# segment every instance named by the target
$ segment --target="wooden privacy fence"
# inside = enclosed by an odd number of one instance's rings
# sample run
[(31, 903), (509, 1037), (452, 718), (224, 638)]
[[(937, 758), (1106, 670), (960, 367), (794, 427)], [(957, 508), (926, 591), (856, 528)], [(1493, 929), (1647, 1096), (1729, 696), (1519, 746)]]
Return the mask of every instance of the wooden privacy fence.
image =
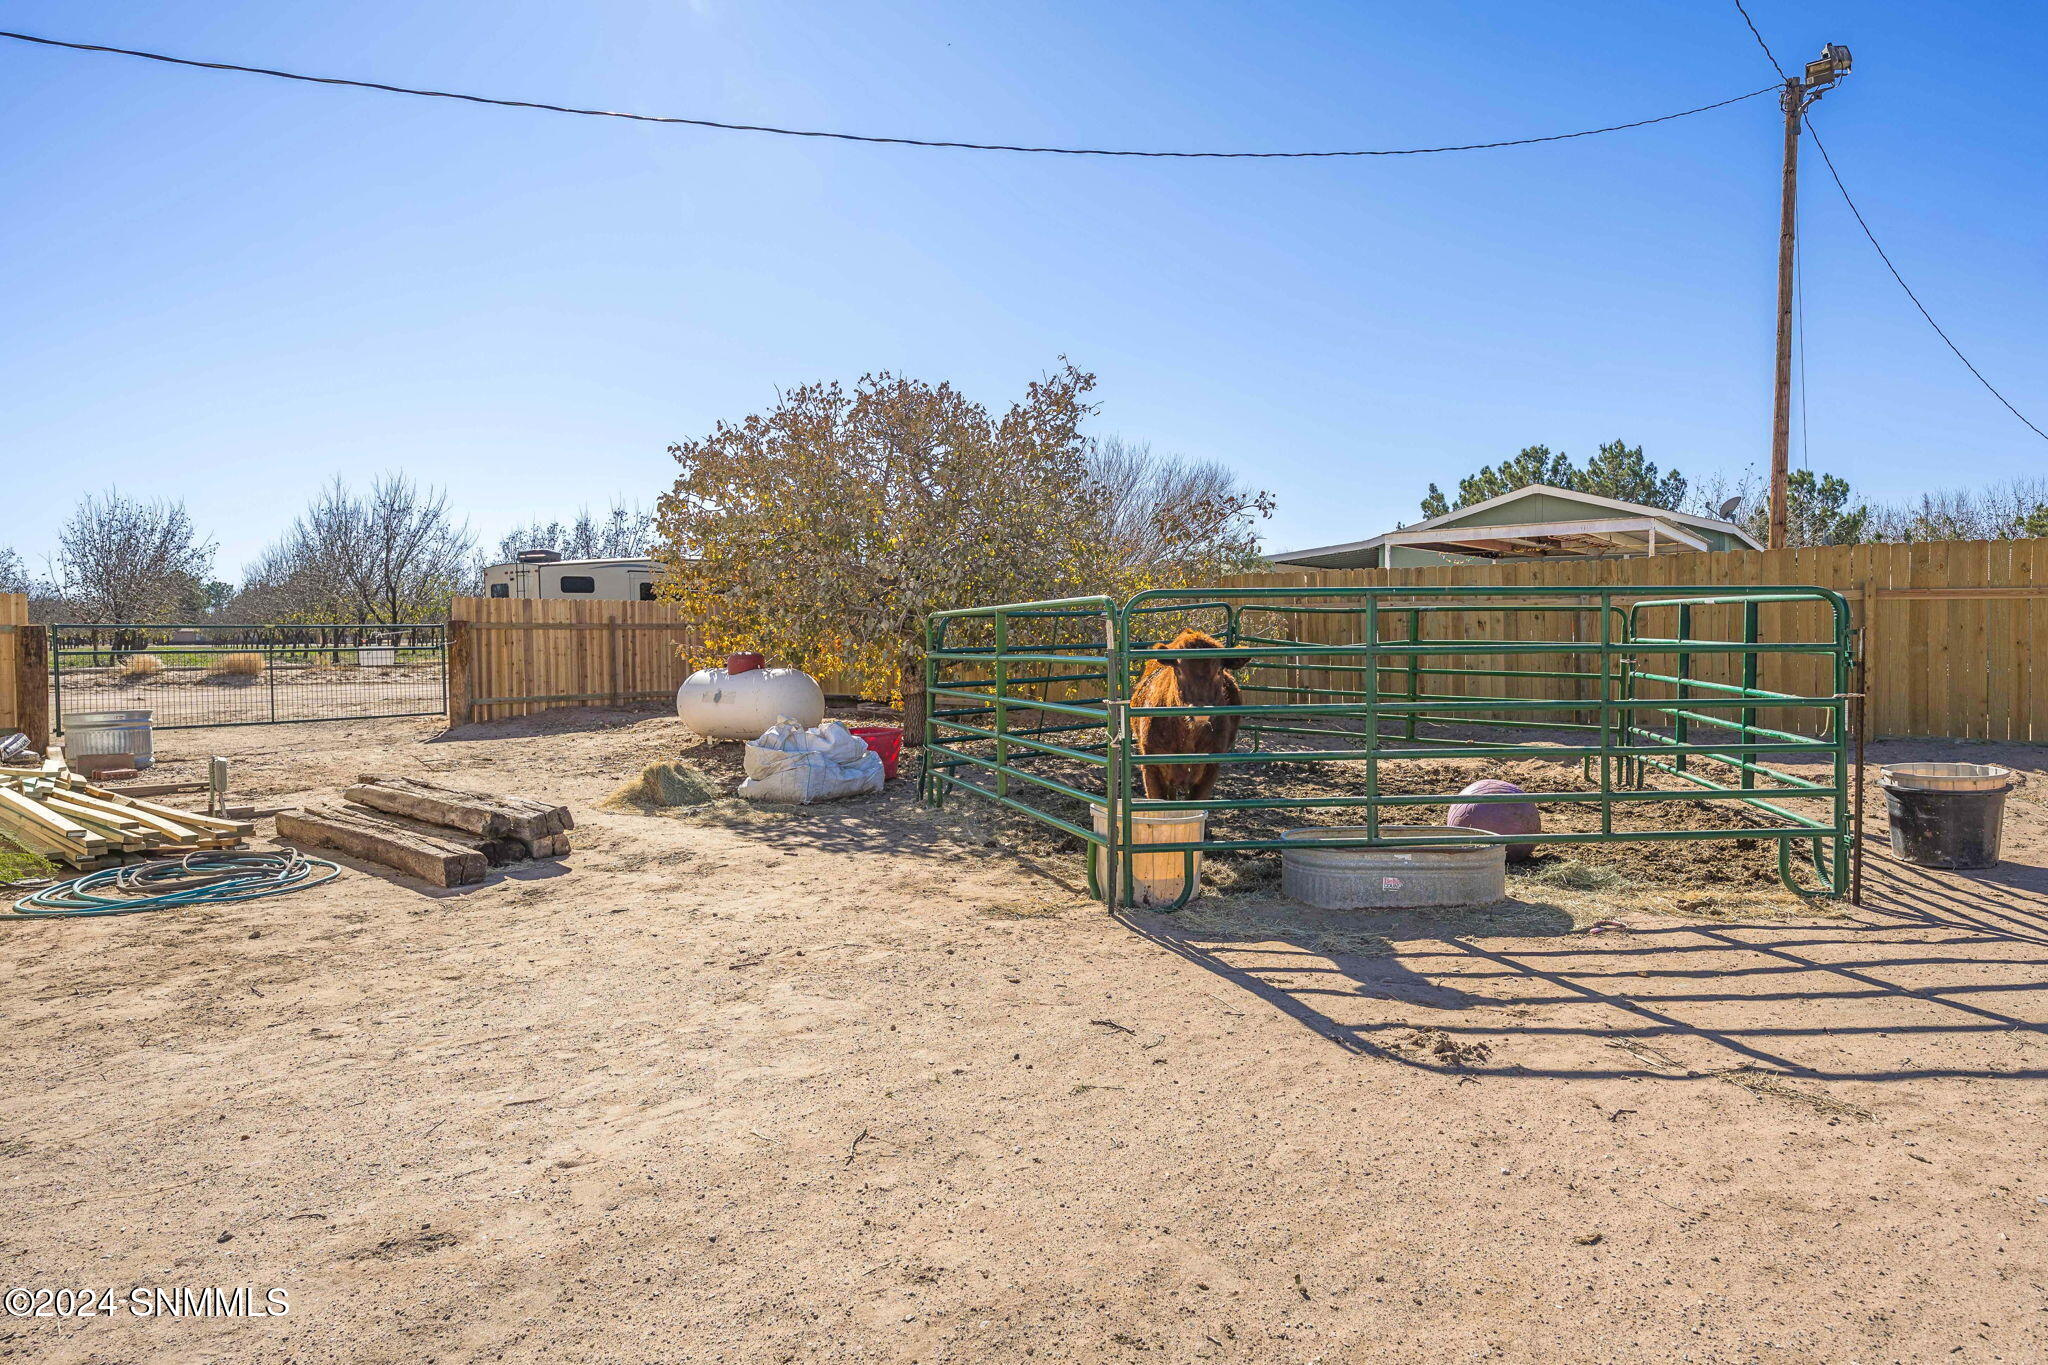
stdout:
[(698, 651), (699, 639), (691, 623), (666, 603), (455, 597), (451, 603), (448, 637), (448, 710), (450, 724), (506, 718), (564, 706), (644, 706), (672, 697), (690, 670), (687, 661)]
[[(1866, 664), (1867, 722), (1871, 735), (2048, 742), (2048, 538), (1672, 554), (1655, 558), (1519, 561), (1476, 566), (1381, 570), (1292, 570), (1232, 576), (1222, 586), (1438, 585), (1639, 587), (1643, 598), (1655, 598), (1662, 587), (1793, 585), (1830, 588), (1848, 599)], [(1556, 639), (1563, 644), (1599, 630), (1590, 613), (1521, 618), (1512, 628), (1503, 612), (1424, 617), (1423, 638), (1503, 639)], [(1771, 690), (1810, 696), (1832, 692), (1820, 658), (1784, 654), (1762, 661), (1760, 685)], [(1760, 610), (1760, 637), (1767, 640), (1826, 640), (1830, 633), (1824, 606), (1765, 606)], [(1739, 640), (1739, 608), (1697, 608), (1693, 636)], [(1303, 630), (1328, 632), (1327, 643), (1343, 643), (1355, 626), (1342, 617), (1300, 618)], [(1519, 654), (1520, 668), (1569, 668), (1567, 651), (1557, 656)], [(1797, 729), (1790, 710), (1759, 714), (1761, 723)], [(1382, 622), (1386, 639), (1400, 638), (1406, 628), (1395, 613)], [(1535, 695), (1536, 683), (1511, 682), (1504, 695)], [(1703, 655), (1697, 675), (1714, 681), (1711, 663)], [(1660, 627), (1672, 625), (1670, 609), (1662, 609)], [(1476, 655), (1467, 666), (1489, 667)]]
[(19, 730), (28, 734), (34, 749), (46, 750), (49, 737), (48, 661), (45, 627), (28, 625), (27, 597), (19, 593), (0, 593), (0, 736)]
[[(559, 707), (591, 706), (636, 707), (671, 704), (677, 689), (703, 656), (701, 640), (691, 621), (667, 603), (456, 597), (451, 602), (448, 635), (448, 716), (451, 724), (506, 718)], [(850, 690), (840, 680), (825, 676), (819, 680), (829, 694)]]
[[(1793, 585), (1829, 588), (1848, 598), (1867, 663), (1868, 725), (1872, 735), (2048, 742), (2048, 538), (1672, 554), (1654, 558), (1519, 561), (1479, 566), (1384, 570), (1292, 570), (1232, 576), (1218, 586), (1388, 585), (1605, 586), (1637, 588), (1649, 599), (1663, 587)], [(667, 603), (459, 598), (451, 606), (448, 673), (451, 722), (515, 716), (559, 706), (645, 706), (667, 702), (703, 652), (690, 622)], [(1473, 612), (1424, 617), (1423, 638), (1556, 639), (1565, 647), (1599, 628), (1588, 613), (1524, 614)], [(1761, 661), (1760, 685), (1804, 697), (1831, 692), (1822, 658), (1781, 654)], [(1784, 641), (1828, 639), (1825, 607), (1770, 605), (1760, 609), (1760, 638)], [(1739, 639), (1739, 608), (1700, 608), (1693, 623), (1693, 636)], [(1297, 638), (1344, 642), (1346, 617), (1302, 617)], [(1521, 655), (1514, 667), (1569, 670), (1570, 651)], [(1786, 710), (1758, 715), (1760, 723), (1791, 729), (1812, 717)], [(1496, 694), (1535, 697), (1545, 682), (1509, 678)], [(1713, 682), (1732, 661), (1699, 657), (1696, 676)], [(11, 647), (0, 670), (0, 715), (7, 706)], [(1391, 612), (1382, 626), (1387, 639), (1400, 638), (1406, 625)], [(1645, 625), (1667, 635), (1674, 624), (1668, 611)], [(831, 694), (855, 690), (828, 677), (820, 680)], [(1454, 693), (1465, 684), (1449, 677), (1443, 688)], [(1476, 655), (1466, 666), (1491, 667)]]

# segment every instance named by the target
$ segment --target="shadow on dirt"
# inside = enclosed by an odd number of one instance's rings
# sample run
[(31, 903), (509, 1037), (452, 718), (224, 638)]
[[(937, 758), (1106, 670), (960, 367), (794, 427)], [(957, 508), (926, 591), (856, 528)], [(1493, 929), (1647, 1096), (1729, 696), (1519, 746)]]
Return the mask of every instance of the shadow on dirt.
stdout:
[(669, 708), (638, 708), (563, 707), (526, 716), (476, 722), (448, 728), (422, 741), (431, 744), (495, 741), (544, 735), (602, 732), (619, 729), (673, 713)]
[[(1203, 899), (1175, 916), (1126, 911), (1116, 917), (1132, 931), (1231, 983), (1347, 1051), (1429, 1071), (1478, 1078), (1554, 1077), (1692, 1080), (1767, 1073), (1815, 1080), (2048, 1079), (2048, 1067), (2023, 1044), (2016, 1066), (2004, 1037), (2043, 1039), (2048, 1023), (2012, 1011), (2048, 998), (2048, 897), (2029, 890), (2039, 869), (2009, 868), (2007, 876), (1978, 884), (1873, 858), (1868, 914), (1847, 920), (1730, 922), (1577, 929), (1564, 907), (1515, 898), (1490, 906), (1432, 912), (1334, 914), (1257, 900)], [(1554, 1055), (1556, 1041), (1573, 1037), (1604, 1045), (1647, 1065), (1527, 1066), (1505, 1060), (1531, 1043)], [(1901, 1063), (1858, 1066), (1859, 1055), (1902, 1050)], [(1722, 1061), (1687, 1064), (1661, 1050), (1674, 1047)]]
[[(1576, 883), (1539, 868), (1519, 879), (1511, 898), (1490, 906), (1389, 913), (1316, 911), (1278, 898), (1274, 869), (1254, 860), (1210, 860), (1205, 894), (1176, 915), (1118, 911), (1119, 923), (1352, 1053), (1468, 1080), (1556, 1077), (1684, 1081), (1765, 1075), (1822, 1082), (1935, 1078), (2048, 1079), (2048, 1054), (2034, 1055), (2048, 1021), (2048, 870), (2011, 864), (1973, 877), (1911, 868), (1872, 852), (1862, 912), (1833, 904), (1783, 918), (1742, 905), (1678, 919), (1622, 881)], [(981, 800), (927, 810), (907, 776), (880, 794), (816, 807), (759, 808), (727, 796), (692, 815), (781, 848), (1007, 863), (1023, 877), (1048, 878), (1077, 900), (1088, 895), (1078, 841)], [(1649, 921), (1635, 926), (1587, 922), (1608, 913)]]

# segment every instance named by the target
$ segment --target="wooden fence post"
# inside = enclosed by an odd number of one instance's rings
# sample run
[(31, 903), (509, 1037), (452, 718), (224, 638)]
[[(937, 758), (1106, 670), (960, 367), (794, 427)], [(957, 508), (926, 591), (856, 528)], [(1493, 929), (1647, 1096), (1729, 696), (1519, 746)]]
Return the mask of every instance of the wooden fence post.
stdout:
[(620, 616), (616, 614), (608, 614), (606, 618), (604, 646), (608, 679), (608, 696), (606, 704), (615, 708), (625, 706), (623, 696), (627, 690), (623, 678), (623, 634)]
[(451, 618), (447, 624), (444, 666), (447, 677), (447, 720), (450, 727), (470, 724), (472, 710), (471, 699), (473, 695), (473, 638), (470, 621)]
[(47, 754), (50, 738), (50, 694), (47, 626), (25, 624), (15, 627), (15, 683), (17, 703), (17, 727), (29, 737), (31, 749)]

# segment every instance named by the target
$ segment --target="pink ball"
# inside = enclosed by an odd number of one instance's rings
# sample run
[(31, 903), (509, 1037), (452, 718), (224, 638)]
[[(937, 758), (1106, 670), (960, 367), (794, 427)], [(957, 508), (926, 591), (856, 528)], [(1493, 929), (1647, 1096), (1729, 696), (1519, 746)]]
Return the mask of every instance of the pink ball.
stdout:
[[(1536, 805), (1529, 803), (1458, 803), (1451, 807), (1448, 820), (1450, 826), (1503, 835), (1525, 835), (1541, 833), (1541, 817)], [(1523, 794), (1524, 789), (1505, 781), (1488, 779), (1476, 782), (1463, 789), (1461, 796)], [(1511, 861), (1524, 861), (1534, 856), (1535, 844), (1511, 844), (1506, 847), (1506, 858)]]

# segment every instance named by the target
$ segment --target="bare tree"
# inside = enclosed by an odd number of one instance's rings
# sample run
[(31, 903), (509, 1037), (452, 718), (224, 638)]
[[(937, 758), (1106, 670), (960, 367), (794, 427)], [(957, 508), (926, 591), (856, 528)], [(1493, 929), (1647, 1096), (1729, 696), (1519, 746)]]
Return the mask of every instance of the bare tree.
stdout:
[[(1825, 472), (1794, 469), (1788, 478), (1788, 539), (1792, 545), (1823, 545), (1874, 542), (1903, 543), (1936, 540), (1992, 540), (2048, 535), (2048, 479), (2024, 476), (1976, 488), (1937, 490), (1892, 503), (1864, 503), (1843, 479)], [(1706, 515), (1720, 515), (1722, 506), (1735, 504), (1728, 516), (1761, 537), (1767, 520), (1767, 492), (1755, 467), (1748, 467), (1733, 477), (1717, 474), (1695, 483), (1690, 510)]]
[(546, 522), (535, 521), (512, 529), (501, 539), (498, 549), (500, 561), (513, 560), (522, 550), (551, 549), (570, 559), (603, 559), (647, 557), (655, 538), (652, 513), (640, 506), (619, 501), (610, 506), (602, 519), (594, 517), (588, 507), (580, 508), (573, 522), (565, 523), (559, 519)]
[(1098, 570), (1106, 590), (1114, 591), (1126, 584), (1149, 586), (1190, 586), (1220, 575), (1261, 566), (1256, 520), (1270, 515), (1275, 502), (1269, 493), (1248, 489), (1231, 470), (1217, 462), (1193, 461), (1154, 452), (1150, 445), (1111, 436), (1089, 442), (1086, 474), (1106, 495), (1099, 504)]
[(10, 547), (0, 547), (0, 592), (28, 594), (32, 591), (34, 582), (19, 553)]
[(267, 548), (249, 570), (232, 611), (237, 617), (399, 623), (432, 620), (445, 613), (449, 596), (471, 584), (473, 539), (467, 527), (451, 520), (443, 491), (418, 487), (405, 475), (393, 472), (380, 478), (360, 497), (339, 476), (319, 494), (280, 541)]
[(1707, 517), (1733, 521), (1746, 526), (1751, 512), (1766, 503), (1761, 476), (1756, 466), (1750, 464), (1733, 475), (1717, 472), (1691, 480), (1687, 499), (1677, 510)]
[(64, 614), (54, 586), (48, 579), (35, 576), (18, 552), (10, 547), (0, 546), (0, 593), (18, 593), (27, 597), (28, 619), (39, 624), (63, 619)]
[(181, 501), (138, 501), (111, 491), (84, 497), (61, 530), (53, 566), (56, 591), (66, 612), (84, 622), (164, 623), (200, 614), (206, 606), (206, 585), (215, 550), (214, 542), (199, 538)]
[[(1791, 471), (1787, 483), (1787, 543), (1792, 546), (1822, 546), (1856, 544), (1875, 538), (1869, 529), (1875, 510), (1860, 500), (1844, 478), (1822, 471), (1799, 469)], [(1732, 478), (1719, 473), (1698, 481), (1686, 510), (1739, 524), (1761, 544), (1767, 539), (1769, 507), (1768, 492), (1753, 465)]]
[(222, 620), (236, 624), (329, 620), (348, 613), (338, 608), (338, 598), (314, 571), (300, 554), (293, 535), (265, 548), (244, 570), (242, 583), (218, 614)]
[(2048, 534), (2048, 479), (2024, 476), (1974, 489), (1951, 489), (1923, 493), (1916, 499), (1874, 508), (1868, 539), (1898, 542), (1946, 539), (1991, 540)]

